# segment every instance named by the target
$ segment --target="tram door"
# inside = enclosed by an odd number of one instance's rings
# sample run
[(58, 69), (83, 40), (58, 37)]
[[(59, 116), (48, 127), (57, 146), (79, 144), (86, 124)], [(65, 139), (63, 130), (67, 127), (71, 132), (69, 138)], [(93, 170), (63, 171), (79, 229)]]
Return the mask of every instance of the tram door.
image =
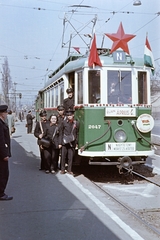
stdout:
[(138, 72), (138, 103), (141, 104), (146, 104), (148, 103), (147, 94), (148, 91), (147, 86), (147, 76), (146, 72)]
[(100, 103), (101, 99), (100, 94), (100, 70), (91, 70), (89, 71), (88, 72), (88, 80), (89, 96), (89, 103)]

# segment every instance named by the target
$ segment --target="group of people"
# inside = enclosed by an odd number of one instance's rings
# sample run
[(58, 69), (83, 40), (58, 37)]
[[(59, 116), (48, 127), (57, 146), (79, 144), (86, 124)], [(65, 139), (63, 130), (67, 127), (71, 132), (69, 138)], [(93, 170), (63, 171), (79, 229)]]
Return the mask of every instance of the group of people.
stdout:
[[(63, 105), (57, 106), (57, 113), (51, 115), (47, 121), (47, 114), (45, 110), (41, 110), (39, 114), (41, 120), (37, 122), (34, 131), (34, 136), (38, 139), (38, 143), (40, 152), (41, 161), (40, 170), (45, 170), (46, 173), (54, 173), (58, 171), (58, 166), (59, 156), (61, 156), (60, 167), (61, 171), (60, 172), (61, 174), (65, 174), (65, 164), (68, 164), (67, 172), (72, 175), (73, 175), (72, 169), (72, 165), (76, 147), (78, 146), (78, 142), (79, 122), (74, 119), (74, 108), (73, 89), (69, 87), (66, 91), (69, 97), (63, 100)], [(48, 140), (49, 142), (49, 146), (43, 145), (43, 139)]]
[[(63, 105), (58, 105), (57, 110), (58, 114), (52, 114), (47, 121), (47, 114), (45, 110), (40, 111), (40, 121), (36, 123), (34, 134), (37, 138), (40, 151), (41, 160), (41, 164), (40, 169), (46, 171), (46, 174), (50, 172), (55, 173), (58, 169), (58, 162), (60, 154), (61, 156), (61, 164), (60, 162), (61, 170), (60, 174), (66, 174), (65, 165), (67, 161), (68, 167), (67, 172), (73, 176), (72, 167), (75, 149), (78, 145), (79, 122), (74, 119), (74, 108), (73, 91), (70, 87), (67, 91), (69, 97), (63, 101)], [(0, 200), (11, 200), (14, 198), (12, 196), (8, 196), (5, 191), (9, 177), (9, 168), (8, 161), (11, 156), (10, 138), (11, 134), (9, 125), (14, 126), (12, 120), (12, 112), (10, 111), (8, 112), (8, 105), (0, 105)], [(43, 138), (49, 141), (49, 147), (43, 146), (42, 141)]]

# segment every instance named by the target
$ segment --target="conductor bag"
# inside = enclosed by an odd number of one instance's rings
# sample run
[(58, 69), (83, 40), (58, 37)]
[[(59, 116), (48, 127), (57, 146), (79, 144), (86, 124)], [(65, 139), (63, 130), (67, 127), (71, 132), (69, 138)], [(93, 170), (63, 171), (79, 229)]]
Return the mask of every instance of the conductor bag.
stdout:
[(70, 143), (74, 141), (75, 139), (74, 135), (73, 134), (67, 135), (64, 134), (63, 139), (64, 144)]
[(40, 145), (41, 145), (46, 148), (49, 148), (50, 146), (50, 141), (44, 138), (43, 137), (40, 141)]

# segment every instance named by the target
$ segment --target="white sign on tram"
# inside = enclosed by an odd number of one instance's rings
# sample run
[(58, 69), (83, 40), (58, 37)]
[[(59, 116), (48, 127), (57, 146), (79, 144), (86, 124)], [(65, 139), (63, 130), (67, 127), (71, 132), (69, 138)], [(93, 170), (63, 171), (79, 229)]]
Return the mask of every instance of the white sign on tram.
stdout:
[(128, 117), (127, 116), (133, 117), (136, 116), (136, 109), (134, 108), (126, 108), (121, 107), (117, 108), (106, 108), (105, 111), (105, 116), (121, 116), (126, 117), (124, 116)]
[(106, 151), (110, 152), (115, 151), (127, 152), (134, 151), (136, 150), (136, 146), (135, 142), (128, 142), (124, 143), (106, 143)]

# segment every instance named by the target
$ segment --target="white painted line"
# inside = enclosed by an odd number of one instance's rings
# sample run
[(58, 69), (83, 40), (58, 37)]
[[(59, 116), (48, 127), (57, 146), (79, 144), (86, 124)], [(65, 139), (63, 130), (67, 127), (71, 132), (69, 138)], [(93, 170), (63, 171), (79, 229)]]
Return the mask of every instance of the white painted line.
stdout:
[(68, 176), (78, 188), (90, 198), (104, 213), (108, 216), (118, 225), (134, 240), (145, 240), (142, 237), (125, 223), (114, 213), (108, 208), (98, 199), (87, 189), (82, 186), (79, 181), (72, 176), (68, 175)]

